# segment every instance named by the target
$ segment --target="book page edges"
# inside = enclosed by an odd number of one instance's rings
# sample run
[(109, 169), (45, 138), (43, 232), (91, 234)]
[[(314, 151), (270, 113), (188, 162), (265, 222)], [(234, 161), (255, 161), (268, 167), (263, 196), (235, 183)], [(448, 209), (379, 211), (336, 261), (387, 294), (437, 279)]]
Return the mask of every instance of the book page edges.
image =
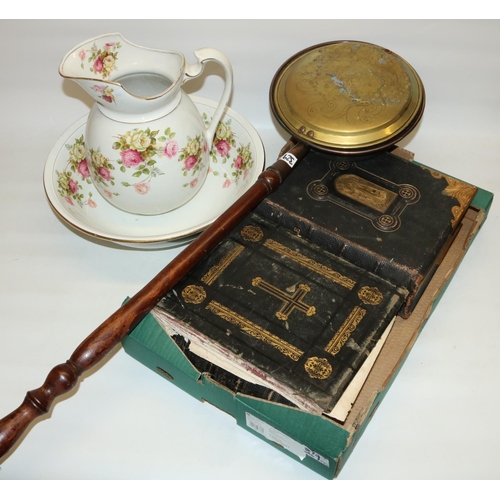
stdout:
[(156, 308), (151, 312), (157, 321), (169, 336), (180, 335), (190, 342), (189, 349), (194, 354), (248, 382), (265, 387), (280, 394), (302, 410), (318, 415), (322, 414), (341, 422), (345, 421), (369, 374), (395, 322), (394, 316), (373, 349), (356, 374), (334, 407), (330, 412), (326, 412), (313, 401), (294, 391), (285, 384), (275, 379), (267, 373), (245, 360), (234, 355), (215, 342), (193, 329), (188, 327), (177, 319), (165, 312)]

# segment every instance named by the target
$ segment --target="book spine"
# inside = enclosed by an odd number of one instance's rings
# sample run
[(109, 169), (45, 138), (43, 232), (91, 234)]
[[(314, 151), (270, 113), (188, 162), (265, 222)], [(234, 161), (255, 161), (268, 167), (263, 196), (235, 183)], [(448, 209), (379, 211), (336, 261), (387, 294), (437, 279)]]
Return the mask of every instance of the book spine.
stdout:
[(255, 213), (277, 225), (285, 228), (315, 244), (331, 253), (344, 259), (348, 262), (394, 284), (406, 288), (410, 294), (401, 313), (404, 318), (409, 315), (420, 284), (424, 281), (424, 277), (417, 275), (415, 271), (399, 265), (371, 251), (359, 244), (355, 244), (336, 233), (334, 229), (335, 225), (333, 220), (330, 228), (326, 228), (317, 224), (312, 220), (304, 218), (277, 205), (271, 200), (265, 200), (256, 208)]

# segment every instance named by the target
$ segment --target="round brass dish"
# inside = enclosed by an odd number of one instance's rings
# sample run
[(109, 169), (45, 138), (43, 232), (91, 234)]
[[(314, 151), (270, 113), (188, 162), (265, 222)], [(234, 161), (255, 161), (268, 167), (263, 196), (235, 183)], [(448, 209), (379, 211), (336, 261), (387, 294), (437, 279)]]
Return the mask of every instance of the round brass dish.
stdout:
[(424, 87), (416, 71), (403, 59), (389, 50), (369, 43), (353, 41), (340, 41), (316, 45), (298, 53), (283, 64), (276, 74), (271, 85), (270, 99), (273, 112), (283, 127), (294, 136), (316, 148), (331, 152), (346, 153), (364, 153), (380, 150), (394, 144), (409, 133), (421, 118), (425, 103)]

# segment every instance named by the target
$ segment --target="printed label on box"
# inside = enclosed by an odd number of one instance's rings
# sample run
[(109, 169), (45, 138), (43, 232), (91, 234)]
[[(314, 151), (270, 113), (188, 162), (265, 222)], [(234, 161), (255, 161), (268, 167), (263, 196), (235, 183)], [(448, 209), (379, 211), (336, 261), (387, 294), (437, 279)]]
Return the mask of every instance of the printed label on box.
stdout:
[(298, 442), (256, 417), (246, 412), (246, 422), (247, 426), (260, 434), (270, 441), (298, 456), (302, 460), (307, 456), (311, 457), (327, 467), (329, 467), (329, 460), (318, 453), (311, 450), (307, 447)]

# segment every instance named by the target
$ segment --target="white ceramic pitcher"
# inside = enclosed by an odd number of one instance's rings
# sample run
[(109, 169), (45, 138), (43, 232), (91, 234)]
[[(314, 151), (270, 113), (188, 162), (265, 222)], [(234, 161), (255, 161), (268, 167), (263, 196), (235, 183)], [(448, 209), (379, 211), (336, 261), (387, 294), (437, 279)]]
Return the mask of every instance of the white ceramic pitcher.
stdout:
[[(209, 47), (195, 51), (196, 64), (187, 64), (182, 53), (146, 48), (130, 43), (117, 33), (103, 35), (86, 41), (73, 48), (64, 58), (59, 69), (61, 76), (75, 81), (96, 100), (87, 119), (85, 138), (86, 159), (79, 173), (90, 176), (100, 194), (116, 207), (128, 212), (144, 215), (153, 215), (168, 212), (188, 202), (201, 188), (207, 175), (213, 138), (232, 91), (232, 70), (229, 60), (220, 52)], [(223, 93), (210, 124), (206, 127), (195, 105), (180, 87), (184, 82), (200, 75), (209, 59), (217, 62), (224, 68), (225, 82)]]

